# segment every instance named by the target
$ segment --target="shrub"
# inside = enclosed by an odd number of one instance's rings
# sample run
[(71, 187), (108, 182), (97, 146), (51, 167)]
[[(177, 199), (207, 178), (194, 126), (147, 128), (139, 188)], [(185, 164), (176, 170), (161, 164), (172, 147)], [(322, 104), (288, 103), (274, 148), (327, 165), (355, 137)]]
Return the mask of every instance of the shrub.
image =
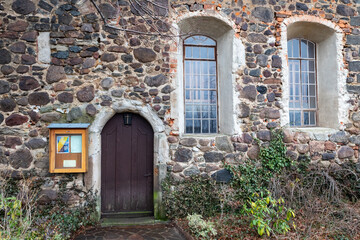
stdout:
[(166, 214), (170, 219), (177, 218), (184, 218), (189, 214), (193, 214), (197, 213), (207, 217), (215, 214), (219, 208), (219, 204), (220, 202), (217, 194), (215, 181), (211, 179), (200, 177), (202, 176), (194, 176), (181, 182), (174, 181), (171, 177), (167, 177), (162, 184), (164, 192), (163, 198), (163, 202), (166, 208)]
[(0, 181), (0, 239), (69, 239), (74, 231), (83, 226), (95, 223), (96, 218), (94, 218), (96, 210), (96, 195), (92, 191), (84, 192), (78, 190), (77, 195), (82, 200), (83, 204), (79, 206), (72, 206), (64, 201), (65, 197), (70, 191), (74, 191), (76, 189), (65, 189), (66, 184), (60, 183), (61, 186), (58, 198), (52, 202), (45, 205), (40, 205), (39, 200), (41, 196), (39, 195), (41, 183), (34, 177), (28, 177), (20, 179), (15, 179), (6, 177)]
[(207, 221), (203, 220), (201, 215), (197, 214), (187, 215), (188, 224), (189, 228), (193, 235), (194, 235), (198, 238), (205, 239), (211, 239), (216, 236), (217, 232), (215, 228), (214, 227), (214, 223)]
[[(282, 234), (286, 234), (290, 229), (290, 221), (295, 215), (294, 210), (288, 209), (284, 206), (284, 200), (281, 198), (277, 200), (272, 198), (270, 194), (264, 198), (262, 194), (260, 196), (256, 194), (257, 200), (254, 201), (250, 199), (247, 205), (244, 205), (244, 210), (246, 214), (251, 218), (250, 227), (256, 229), (258, 234), (262, 236), (265, 232), (269, 237), (271, 232)], [(295, 225), (293, 222), (293, 226), (295, 229)]]

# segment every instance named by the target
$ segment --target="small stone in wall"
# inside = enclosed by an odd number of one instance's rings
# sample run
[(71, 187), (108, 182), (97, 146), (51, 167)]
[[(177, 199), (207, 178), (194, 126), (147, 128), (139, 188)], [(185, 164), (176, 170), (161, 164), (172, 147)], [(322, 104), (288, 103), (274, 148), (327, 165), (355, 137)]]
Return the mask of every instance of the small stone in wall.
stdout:
[(10, 52), (4, 49), (0, 49), (0, 64), (7, 64), (11, 62), (11, 56)]
[(26, 122), (28, 121), (28, 117), (15, 113), (12, 114), (8, 117), (5, 119), (5, 124), (8, 126), (12, 126), (21, 125)]
[(22, 55), (21, 58), (21, 63), (27, 65), (32, 65), (37, 62), (36, 61), (36, 60), (34, 56), (28, 55)]
[(160, 75), (157, 75), (153, 77), (148, 76), (145, 78), (145, 82), (148, 86), (153, 87), (158, 87), (168, 82), (168, 81), (167, 77), (163, 74), (158, 74)]
[(87, 114), (91, 116), (95, 116), (97, 112), (95, 106), (91, 104), (90, 104), (86, 106), (86, 110), (85, 108)]
[(25, 32), (21, 38), (21, 40), (24, 40), (28, 42), (35, 42), (37, 38), (37, 33), (36, 31), (33, 31), (29, 32)]
[(19, 53), (24, 54), (26, 49), (26, 47), (25, 43), (21, 42), (17, 42), (13, 44), (10, 47), (10, 51), (12, 51), (14, 53)]
[(19, 73), (27, 73), (29, 71), (29, 67), (27, 66), (21, 65), (17, 67), (16, 72)]
[(22, 168), (26, 168), (30, 167), (33, 158), (29, 150), (27, 149), (20, 149), (15, 152), (11, 154), (10, 154), (9, 158), (11, 166), (16, 169)]
[(115, 54), (109, 53), (105, 53), (101, 56), (101, 60), (105, 62), (113, 62), (117, 60), (117, 56)]
[(172, 171), (175, 173), (182, 172), (184, 168), (178, 163), (176, 163), (173, 167)]
[(73, 101), (73, 94), (69, 92), (62, 92), (64, 93), (60, 93), (57, 97), (58, 101), (62, 102), (63, 103), (72, 103)]
[(180, 162), (187, 162), (191, 160), (192, 158), (192, 151), (190, 149), (184, 148), (179, 148), (175, 153), (175, 161)]
[(349, 139), (349, 134), (344, 131), (340, 131), (336, 132), (337, 133), (331, 135), (330, 137), (330, 141), (338, 143), (347, 144)]
[(241, 103), (239, 107), (239, 111), (240, 109), (238, 116), (241, 118), (246, 118), (250, 116), (250, 107), (246, 105), (248, 104), (243, 103)]
[(4, 120), (4, 116), (1, 112), (0, 115), (0, 125)]
[(350, 147), (346, 146), (342, 146), (338, 151), (337, 153), (339, 158), (342, 159), (349, 158), (353, 157), (354, 153), (354, 150)]
[(103, 89), (107, 90), (111, 88), (114, 84), (114, 79), (110, 77), (106, 77), (108, 78), (104, 78), (101, 82), (100, 84)]
[(310, 149), (308, 144), (300, 144), (298, 145), (297, 146), (297, 150), (300, 154), (304, 154), (308, 152), (309, 152)]
[(167, 139), (169, 143), (174, 143), (178, 142), (178, 141), (177, 137), (173, 136), (169, 136)]
[(305, 4), (300, 2), (296, 2), (296, 10), (307, 11), (308, 11), (308, 6)]
[(39, 87), (40, 87), (40, 85), (38, 81), (34, 78), (29, 76), (22, 76), (20, 79), (19, 84), (19, 88), (24, 91), (34, 90), (35, 89)]
[(188, 176), (198, 175), (200, 174), (200, 170), (197, 168), (199, 167), (197, 167), (193, 165), (193, 166), (190, 167), (185, 169), (183, 172), (184, 175), (190, 177)]
[(10, 89), (10, 85), (7, 81), (1, 80), (0, 81), (0, 94), (8, 93), (9, 92), (11, 88)]
[(5, 75), (8, 75), (14, 72), (14, 68), (11, 66), (7, 65), (3, 65), (1, 68), (1, 72)]
[(196, 146), (197, 144), (197, 142), (195, 138), (184, 138), (180, 140), (180, 144), (184, 146), (191, 147)]
[(225, 169), (220, 169), (222, 170), (219, 170), (213, 174), (212, 173), (211, 178), (215, 180), (216, 182), (221, 183), (229, 183), (232, 179), (232, 174), (229, 170)]
[(273, 13), (272, 9), (264, 7), (255, 7), (251, 14), (253, 16), (261, 21), (266, 22), (272, 22), (274, 17), (274, 13)]
[(248, 86), (245, 86), (240, 93), (240, 97), (248, 99), (252, 101), (255, 101), (256, 100), (257, 90), (256, 92), (256, 87), (252, 85)]
[(31, 149), (38, 149), (45, 148), (47, 146), (47, 142), (40, 138), (34, 138), (25, 143), (25, 146)]
[(220, 152), (206, 152), (204, 155), (205, 162), (219, 162), (223, 160), (224, 158), (224, 154)]
[(323, 153), (322, 156), (322, 160), (328, 161), (329, 160), (335, 159), (335, 153)]
[(5, 98), (1, 100), (0, 101), (0, 110), (4, 112), (11, 112), (15, 109), (16, 105), (16, 102), (11, 98)]
[(122, 96), (124, 92), (124, 90), (122, 89), (116, 89), (111, 91), (111, 95), (114, 97), (122, 97)]
[(139, 48), (134, 50), (134, 57), (140, 62), (145, 63), (154, 61), (156, 58), (156, 54), (153, 50), (146, 48)]
[(215, 144), (218, 149), (218, 150), (228, 152), (233, 152), (233, 146), (230, 140), (227, 136), (223, 136), (221, 137), (216, 137), (215, 140)]
[(260, 130), (257, 134), (257, 138), (259, 138), (261, 140), (266, 141), (270, 141), (271, 139), (271, 132), (268, 130)]
[(36, 7), (34, 3), (32, 1), (28, 0), (15, 0), (12, 4), (12, 8), (15, 12), (19, 14), (26, 15), (34, 11), (35, 11)]
[(355, 14), (355, 10), (352, 8), (346, 5), (339, 4), (336, 9), (336, 13), (340, 14), (338, 15), (347, 16), (354, 16)]
[(80, 108), (79, 107), (75, 107), (71, 109), (67, 115), (67, 121), (70, 122), (71, 122), (78, 119), (82, 117), (82, 112)]
[(53, 122), (59, 120), (61, 118), (61, 114), (56, 112), (50, 112), (52, 113), (48, 113), (42, 114), (40, 119), (45, 122)]
[(282, 66), (282, 61), (280, 57), (276, 55), (273, 55), (272, 58), (272, 67), (275, 68), (281, 68)]
[(34, 105), (40, 106), (48, 104), (50, 101), (50, 100), (49, 96), (47, 92), (34, 92), (29, 95), (28, 100), (29, 104)]
[(259, 146), (255, 145), (253, 146), (248, 150), (247, 155), (250, 159), (254, 160), (257, 159), (260, 152), (260, 150)]
[(5, 140), (4, 146), (8, 148), (15, 148), (16, 145), (22, 145), (22, 140), (18, 137), (6, 137)]
[(88, 86), (81, 88), (82, 89), (78, 91), (76, 95), (77, 95), (78, 100), (81, 102), (89, 102), (93, 100), (95, 96), (94, 89), (95, 88), (91, 85), (89, 86)]

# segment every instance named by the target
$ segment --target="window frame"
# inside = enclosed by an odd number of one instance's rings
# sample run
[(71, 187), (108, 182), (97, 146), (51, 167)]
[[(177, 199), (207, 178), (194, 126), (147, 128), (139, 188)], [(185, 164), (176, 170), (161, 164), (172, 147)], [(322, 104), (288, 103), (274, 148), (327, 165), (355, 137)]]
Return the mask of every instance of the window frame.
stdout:
[[(218, 42), (213, 38), (205, 34), (195, 34), (187, 37), (183, 39), (183, 47), (182, 51), (183, 57), (183, 80), (182, 78), (184, 92), (183, 90), (183, 99), (184, 107), (183, 111), (184, 123), (184, 134), (189, 135), (208, 135), (219, 134), (219, 128), (220, 124), (219, 115), (219, 83), (218, 76), (219, 78), (218, 69), (218, 56), (217, 52)], [(185, 65), (186, 67), (185, 61), (187, 60), (198, 61), (215, 61), (216, 75), (215, 80), (216, 78), (216, 132), (212, 133), (211, 133), (209, 128), (209, 133), (194, 133), (196, 132), (188, 133), (186, 131), (186, 93), (186, 82), (185, 77), (186, 79)], [(214, 48), (215, 53), (214, 54), (214, 60), (206, 59), (190, 59), (186, 58), (186, 47), (199, 47)], [(214, 41), (215, 42), (215, 46), (203, 45), (186, 44), (185, 41), (190, 38), (192, 37), (196, 37), (197, 36), (201, 36), (206, 37)], [(201, 126), (202, 128), (202, 124), (201, 122)], [(209, 127), (210, 129), (210, 124)]]
[[(289, 53), (287, 51), (287, 56), (288, 63), (289, 73), (290, 74), (290, 64), (289, 65), (290, 60), (297, 60), (301, 63), (299, 65), (300, 81), (300, 97), (301, 107), (299, 108), (290, 108), (290, 105), (289, 108), (289, 120), (290, 118), (290, 112), (293, 111), (300, 111), (301, 113), (301, 125), (291, 125), (291, 124), (290, 120), (289, 123), (290, 127), (297, 128), (305, 128), (318, 127), (319, 119), (319, 104), (318, 81), (318, 69), (317, 65), (318, 65), (317, 43), (308, 39), (304, 38), (298, 38), (300, 37), (296, 38), (287, 39), (287, 46), (291, 40), (298, 40), (299, 46), (299, 57), (289, 57)], [(315, 95), (316, 93), (315, 99), (316, 107), (315, 109), (307, 108), (303, 108), (303, 96), (302, 92), (303, 88), (302, 73), (302, 66), (301, 61), (305, 61), (303, 60), (313, 60), (314, 62), (314, 66), (315, 88)], [(301, 41), (304, 40), (308, 42), (311, 42), (314, 46), (314, 58), (305, 58), (301, 57)], [(310, 111), (315, 112), (315, 124), (311, 125), (304, 125), (304, 117), (303, 115), (304, 111)], [(290, 81), (290, 75), (289, 75), (289, 93), (291, 88)], [(289, 104), (290, 102), (290, 98), (289, 99)], [(289, 97), (291, 97), (290, 93)]]

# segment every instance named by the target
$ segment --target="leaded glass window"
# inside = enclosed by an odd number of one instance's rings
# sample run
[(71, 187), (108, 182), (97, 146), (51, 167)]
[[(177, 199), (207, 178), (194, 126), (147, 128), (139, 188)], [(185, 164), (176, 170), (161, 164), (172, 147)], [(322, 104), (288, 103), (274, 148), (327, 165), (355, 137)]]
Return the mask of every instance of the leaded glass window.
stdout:
[(316, 74), (316, 62), (315, 45), (313, 42), (303, 39), (293, 39), (288, 41), (288, 48), (290, 91), (289, 108), (290, 126), (316, 126), (317, 106)]
[(185, 106), (185, 133), (216, 133), (218, 124), (217, 115), (217, 78), (216, 43), (213, 39), (203, 36), (191, 36), (184, 41), (184, 84)]

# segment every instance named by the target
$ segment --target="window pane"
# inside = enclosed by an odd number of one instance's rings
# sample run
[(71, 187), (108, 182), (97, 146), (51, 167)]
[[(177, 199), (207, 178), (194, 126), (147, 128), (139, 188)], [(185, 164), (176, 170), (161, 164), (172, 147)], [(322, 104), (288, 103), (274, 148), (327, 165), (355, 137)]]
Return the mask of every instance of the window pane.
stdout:
[(315, 83), (315, 74), (313, 73), (309, 73), (309, 82), (311, 83)]
[(301, 71), (303, 72), (307, 72), (309, 70), (308, 65), (308, 61), (306, 60), (302, 60), (301, 63)]
[(311, 125), (315, 125), (316, 124), (315, 121), (315, 112), (310, 112), (310, 123)]
[(200, 50), (200, 58), (203, 58), (207, 59), (208, 58), (207, 49), (209, 48), (205, 48), (203, 46)]
[(295, 121), (294, 112), (292, 111), (291, 110), (289, 114), (290, 120), (290, 126), (295, 126)]
[(202, 61), (201, 64), (201, 74), (208, 74), (209, 72), (208, 61)]
[(315, 70), (315, 63), (312, 59), (312, 61), (308, 61), (309, 63), (309, 71), (314, 72)]
[(301, 106), (300, 101), (300, 97), (295, 97), (294, 105), (296, 105), (293, 107), (297, 108), (300, 108)]
[(301, 40), (301, 57), (304, 58), (308, 58), (308, 52), (307, 41), (305, 40)]
[(212, 103), (216, 103), (216, 91), (211, 91), (210, 94), (210, 102)]
[(296, 111), (294, 112), (295, 116), (295, 120), (294, 118), (295, 122), (295, 126), (300, 126), (301, 124), (301, 112), (300, 111)]
[(310, 108), (316, 108), (316, 98), (314, 97), (310, 97)]
[(309, 42), (308, 41), (309, 53), (309, 58), (315, 58), (315, 45), (313, 43)]
[(206, 89), (210, 88), (209, 87), (209, 81), (210, 83), (209, 78), (209, 76), (208, 75), (204, 75), (202, 76), (201, 77), (202, 81), (201, 82), (200, 87)]
[(212, 89), (216, 89), (216, 75), (211, 75), (210, 78), (210, 88)]
[(302, 96), (308, 96), (308, 86), (306, 85), (302, 85)]
[(200, 106), (198, 105), (194, 105), (194, 118), (200, 118), (201, 113), (200, 110)]
[(203, 120), (202, 123), (202, 133), (209, 133), (209, 120)]
[(303, 105), (303, 108), (309, 108), (309, 104), (308, 99), (307, 97), (303, 97), (303, 103), (302, 101)]
[(216, 74), (216, 63), (214, 61), (210, 61), (212, 62), (209, 62), (210, 74)]
[(184, 41), (185, 44), (192, 45), (198, 45), (215, 46), (216, 44), (217, 43), (213, 40), (205, 36), (192, 36), (188, 38)]
[(192, 49), (193, 53), (192, 58), (200, 58), (200, 48), (198, 47), (193, 47)]
[(203, 105), (202, 108), (202, 118), (209, 118), (209, 106), (207, 105)]
[(209, 53), (208, 58), (211, 59), (215, 59), (215, 48), (208, 48), (208, 55)]
[(216, 133), (217, 125), (217, 124), (216, 120), (210, 120), (210, 133)]
[(201, 120), (194, 120), (194, 133), (201, 133)]
[(293, 44), (294, 40), (290, 40), (290, 42), (289, 40), (287, 44), (288, 44), (287, 48), (288, 46), (288, 57), (293, 57), (293, 52), (292, 54), (293, 48)]
[(217, 116), (216, 110), (216, 106), (215, 105), (211, 105), (210, 108), (211, 109), (210, 114), (210, 118), (216, 118)]
[(293, 44), (293, 55), (292, 57), (296, 58), (300, 57), (299, 46), (299, 40), (295, 39), (292, 41), (294, 41)]
[(304, 121), (304, 125), (309, 125), (309, 113), (308, 112), (304, 112), (304, 117), (303, 115)]
[(186, 120), (186, 133), (193, 133), (193, 121), (191, 120)]
[(315, 91), (316, 88), (315, 85), (309, 85), (309, 88), (310, 92), (309, 90), (310, 96), (316, 96)]
[(185, 47), (185, 57), (187, 58), (191, 58), (192, 56), (192, 47)]

